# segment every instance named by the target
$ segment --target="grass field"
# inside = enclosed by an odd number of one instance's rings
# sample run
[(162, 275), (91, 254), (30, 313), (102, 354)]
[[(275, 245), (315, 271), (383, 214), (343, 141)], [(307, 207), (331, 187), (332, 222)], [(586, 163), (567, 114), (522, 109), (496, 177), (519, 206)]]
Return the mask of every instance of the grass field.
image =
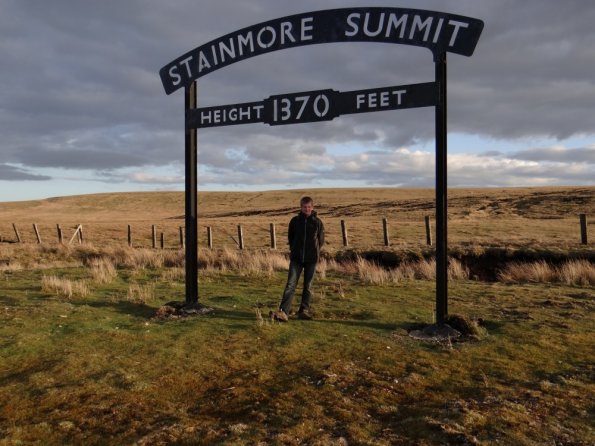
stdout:
[[(432, 322), (435, 289), (424, 250), (423, 216), (432, 211), (431, 190), (314, 191), (332, 243), (315, 282), (314, 321), (291, 320), (286, 325), (269, 320), (267, 312), (277, 306), (286, 278), (287, 261), (283, 249), (239, 253), (230, 237), (225, 250), (201, 250), (200, 300), (215, 310), (206, 316), (173, 319), (153, 318), (157, 310), (168, 301), (184, 299), (183, 252), (177, 250), (127, 249), (125, 224), (146, 228), (147, 235), (136, 243), (147, 246), (151, 223), (175, 232), (184, 219), (181, 193), (103, 195), (0, 204), (0, 233), (5, 240), (13, 237), (10, 223), (18, 223), (28, 244), (0, 243), (0, 445), (130, 444), (147, 445), (493, 445), (590, 445), (595, 443), (595, 306), (593, 249), (578, 244), (578, 213), (594, 214), (593, 188), (465, 190), (451, 192), (451, 227), (453, 253), (462, 259), (450, 281), (449, 311), (477, 324), (477, 335), (458, 341), (427, 342), (410, 338), (409, 331)], [(253, 246), (267, 245), (269, 220), (285, 226), (303, 190), (256, 194), (203, 193), (201, 223), (233, 230), (235, 223), (262, 225), (262, 243), (253, 235)], [(371, 235), (384, 215), (391, 221), (393, 247), (382, 255), (416, 260), (393, 267), (375, 265), (341, 251), (340, 234), (332, 225), (342, 218), (361, 223), (350, 230), (364, 254), (378, 249), (382, 242)], [(38, 246), (26, 226), (37, 222), (44, 236), (59, 222), (65, 227), (83, 223), (88, 245), (60, 247), (51, 239)], [(474, 263), (484, 268), (496, 258), (509, 259), (517, 250), (537, 262), (499, 264), (499, 272), (486, 281), (474, 274)], [(574, 256), (587, 259), (572, 263), (559, 260)]]
[[(298, 203), (301, 196), (308, 194), (314, 197), (317, 210), (325, 223), (329, 250), (342, 248), (340, 220), (346, 220), (351, 246), (363, 249), (383, 246), (382, 218), (388, 219), (391, 244), (396, 247), (416, 247), (426, 244), (424, 216), (429, 215), (434, 222), (434, 191), (430, 189), (388, 189), (331, 189), (258, 192), (199, 192), (199, 245), (206, 246), (206, 226), (213, 226), (214, 247), (236, 247), (238, 223), (243, 225), (246, 247), (269, 247), (269, 223), (276, 223), (280, 248), (285, 241), (287, 221), (299, 208)], [(449, 241), (452, 246), (540, 246), (570, 248), (580, 244), (579, 213), (595, 216), (595, 187), (568, 187), (560, 188), (456, 189), (449, 190)], [(56, 198), (28, 202), (0, 203), (0, 235), (8, 240), (15, 240), (11, 223), (16, 223), (25, 242), (37, 242), (31, 225), (36, 222), (45, 243), (57, 243), (56, 224), (62, 224), (65, 239), (70, 239), (77, 225), (83, 223), (86, 239), (98, 245), (127, 244), (127, 224), (132, 225), (134, 246), (151, 246), (151, 225), (156, 225), (158, 232), (164, 232), (166, 247), (179, 247), (178, 228), (184, 225), (184, 209), (183, 192), (144, 193), (102, 194)], [(589, 226), (591, 234), (595, 219), (591, 216)]]
[[(90, 267), (5, 271), (2, 275), (0, 369), (0, 435), (2, 444), (333, 444), (397, 445), (402, 444), (591, 444), (595, 439), (593, 428), (593, 340), (594, 294), (591, 288), (550, 284), (510, 285), (462, 280), (451, 283), (451, 311), (481, 320), (488, 334), (480, 340), (462, 343), (425, 343), (408, 338), (406, 331), (432, 319), (433, 281), (412, 280), (389, 286), (366, 285), (352, 276), (330, 273), (317, 281), (314, 322), (292, 320), (286, 325), (270, 322), (265, 313), (276, 306), (286, 273), (244, 274), (211, 271), (201, 275), (201, 295), (216, 311), (204, 317), (162, 321), (150, 319), (158, 307), (166, 301), (183, 293), (183, 280), (177, 268), (119, 268), (111, 283), (96, 283)], [(88, 293), (69, 297), (42, 288), (43, 275), (87, 282)], [(146, 291), (130, 295), (131, 283)]]

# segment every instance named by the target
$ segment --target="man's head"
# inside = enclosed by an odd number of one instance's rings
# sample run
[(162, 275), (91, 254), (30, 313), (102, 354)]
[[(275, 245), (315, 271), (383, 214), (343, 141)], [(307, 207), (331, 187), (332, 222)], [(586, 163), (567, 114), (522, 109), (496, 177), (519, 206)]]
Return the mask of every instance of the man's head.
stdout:
[(307, 217), (311, 215), (314, 208), (314, 203), (312, 198), (308, 196), (306, 196), (300, 199), (301, 212)]

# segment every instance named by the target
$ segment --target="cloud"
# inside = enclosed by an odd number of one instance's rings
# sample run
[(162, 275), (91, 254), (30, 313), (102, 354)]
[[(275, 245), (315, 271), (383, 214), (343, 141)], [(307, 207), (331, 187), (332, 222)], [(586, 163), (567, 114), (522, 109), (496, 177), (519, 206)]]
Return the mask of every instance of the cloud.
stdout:
[[(110, 183), (130, 183), (142, 185), (184, 185), (184, 176), (175, 174), (166, 175), (147, 171), (124, 169), (119, 170), (108, 170), (99, 172), (93, 180), (96, 181)], [(173, 166), (167, 166), (169, 171), (173, 167), (175, 172), (176, 168)]]
[(5, 181), (46, 181), (51, 179), (51, 177), (44, 175), (33, 174), (29, 171), (25, 169), (15, 166), (7, 164), (0, 164), (0, 180)]
[[(42, 170), (49, 167), (94, 172), (98, 177), (110, 173), (112, 182), (160, 183), (170, 181), (151, 176), (126, 177), (124, 169), (145, 172), (147, 167), (183, 163), (183, 93), (165, 95), (157, 72), (161, 67), (187, 51), (220, 36), (263, 21), (309, 10), (346, 6), (343, 0), (288, 2), (253, 0), (248, 2), (179, 0), (172, 4), (156, 0), (131, 0), (124, 2), (78, 2), (55, 0), (50, 4), (25, 1), (7, 2), (0, 17), (0, 56), (4, 64), (0, 76), (0, 131), (2, 135), (0, 175), (14, 180), (49, 179)], [(499, 141), (526, 140), (551, 137), (561, 140), (578, 135), (595, 135), (592, 100), (595, 95), (595, 28), (595, 8), (586, 8), (583, 1), (539, 2), (456, 0), (402, 0), (398, 6), (445, 11), (484, 19), (486, 26), (473, 57), (448, 56), (448, 131)], [(358, 181), (364, 184), (433, 185), (432, 155), (412, 148), (434, 139), (434, 109), (426, 108), (341, 117), (331, 122), (273, 128), (260, 124), (199, 131), (199, 165), (204, 175), (200, 180), (211, 184), (250, 185), (286, 185), (311, 181)], [(276, 94), (330, 88), (341, 91), (432, 81), (434, 76), (432, 57), (427, 50), (399, 45), (352, 43), (295, 48), (249, 59), (206, 76), (198, 84), (200, 107), (257, 100)], [(482, 185), (486, 178), (504, 185), (519, 182), (593, 182), (593, 149), (530, 148), (510, 153), (504, 148), (451, 161), (453, 183)], [(330, 155), (328, 147), (359, 146), (366, 161), (356, 155)], [(502, 172), (502, 176), (487, 175), (486, 162)], [(358, 6), (376, 6), (376, 0), (359, 0)]]
[[(249, 150), (237, 150), (232, 153), (223, 154), (214, 166), (203, 160), (203, 173), (199, 175), (202, 185), (252, 186), (263, 185), (277, 185), (299, 187), (306, 185), (326, 185), (346, 182), (362, 186), (376, 185), (418, 187), (433, 187), (435, 183), (435, 152), (415, 150), (404, 147), (388, 150), (372, 150), (350, 155), (333, 155), (317, 147), (309, 153), (295, 152), (295, 148), (287, 147), (279, 157), (259, 158), (260, 153)], [(563, 151), (565, 156), (543, 162), (524, 158), (520, 156), (508, 156), (500, 152), (473, 154), (449, 154), (448, 159), (449, 186), (485, 187), (492, 186), (526, 186), (580, 184), (595, 184), (595, 163), (578, 160), (576, 154), (581, 154), (583, 149), (557, 149), (553, 151)], [(288, 163), (285, 157), (294, 161)]]
[(184, 177), (180, 176), (173, 176), (157, 175), (144, 172), (134, 172), (125, 176), (130, 181), (136, 183), (163, 184), (178, 184), (184, 182)]
[(129, 166), (137, 166), (143, 163), (143, 159), (138, 156), (110, 151), (92, 150), (60, 149), (56, 150), (41, 150), (38, 148), (29, 148), (19, 153), (16, 157), (20, 162), (29, 166), (38, 167), (60, 167), (66, 169), (100, 169), (119, 168)]
[(509, 155), (511, 158), (536, 161), (546, 161), (566, 163), (578, 163), (595, 164), (595, 147), (585, 148), (569, 149), (563, 146), (555, 146), (557, 147), (545, 148), (539, 148), (529, 149), (513, 153)]

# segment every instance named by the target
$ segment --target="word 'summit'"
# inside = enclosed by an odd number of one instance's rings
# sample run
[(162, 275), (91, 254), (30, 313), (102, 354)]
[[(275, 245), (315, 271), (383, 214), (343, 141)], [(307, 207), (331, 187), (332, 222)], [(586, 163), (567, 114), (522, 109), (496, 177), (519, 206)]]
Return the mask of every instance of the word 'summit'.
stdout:
[(333, 42), (364, 41), (403, 44), (428, 47), (435, 55), (446, 51), (470, 56), (472, 54), (483, 27), (483, 22), (472, 18), (438, 12), (411, 9), (393, 8), (347, 8), (312, 12), (273, 20), (252, 26), (224, 36), (192, 50), (162, 68), (160, 74), (165, 89), (168, 94), (213, 71), (244, 59), (269, 52), (299, 46)]

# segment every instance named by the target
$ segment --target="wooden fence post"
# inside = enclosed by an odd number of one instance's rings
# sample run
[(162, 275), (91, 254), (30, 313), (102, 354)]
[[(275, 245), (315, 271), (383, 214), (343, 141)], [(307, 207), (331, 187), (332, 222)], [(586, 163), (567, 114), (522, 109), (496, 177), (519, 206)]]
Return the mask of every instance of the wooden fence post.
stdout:
[(242, 225), (238, 225), (237, 227), (238, 235), (238, 239), (239, 249), (242, 250), (244, 249), (244, 245), (243, 234)]
[(12, 225), (16, 236), (17, 240), (18, 243), (22, 243), (22, 241), (18, 230), (16, 224), (13, 223)]
[(212, 228), (213, 227), (209, 226), (207, 228), (207, 240), (208, 248), (211, 249), (213, 248), (213, 239)]
[(346, 224), (344, 220), (341, 220), (341, 227), (343, 243), (343, 246), (347, 247), (348, 245), (348, 238)]
[(42, 243), (39, 231), (37, 225), (38, 224), (33, 224), (33, 228), (37, 239), (37, 243), (40, 244)]
[(383, 218), (382, 222), (383, 224), (384, 244), (385, 246), (389, 246), (390, 244), (389, 236), (388, 231), (388, 223), (386, 218)]
[(163, 249), (164, 249), (165, 241), (164, 236), (164, 232), (161, 232), (160, 237), (160, 248)]
[(425, 216), (425, 223), (426, 235), (426, 239), (427, 245), (432, 246), (432, 236), (431, 231), (430, 218), (429, 216)]
[(83, 228), (82, 224), (79, 224), (78, 234), (79, 244), (82, 244), (84, 241), (83, 232)]
[(587, 222), (587, 215), (583, 213), (584, 214), (580, 214), (580, 218), (581, 238), (581, 242), (583, 245), (587, 245), (588, 243)]
[(275, 225), (274, 223), (270, 223), (270, 235), (271, 247), (272, 249), (276, 249), (277, 248), (276, 233)]
[(152, 225), (152, 248), (155, 249), (156, 247), (157, 242), (156, 241), (156, 226), (154, 225)]
[(181, 249), (184, 249), (185, 245), (184, 244), (184, 229), (181, 225), (179, 228), (180, 246)]
[(63, 235), (62, 230), (60, 224), (57, 224), (57, 232), (58, 240), (59, 244), (63, 244)]
[(69, 246), (74, 240), (77, 236), (80, 244), (82, 241), (82, 237), (80, 232), (82, 231), (82, 225), (79, 224), (76, 228), (76, 229), (72, 237), (69, 242)]
[(130, 224), (128, 224), (127, 227), (127, 233), (128, 247), (132, 247), (132, 229)]

